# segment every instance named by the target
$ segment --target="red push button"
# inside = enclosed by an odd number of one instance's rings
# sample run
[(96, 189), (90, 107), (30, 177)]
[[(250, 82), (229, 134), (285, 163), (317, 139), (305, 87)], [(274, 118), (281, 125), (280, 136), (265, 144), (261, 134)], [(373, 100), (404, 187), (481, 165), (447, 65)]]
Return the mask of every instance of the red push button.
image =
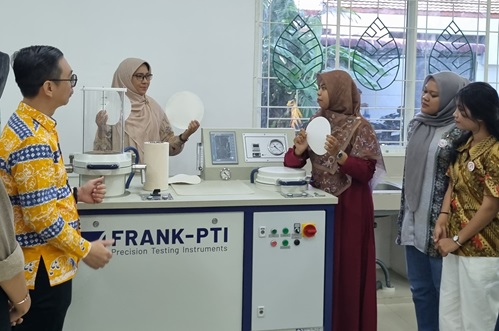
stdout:
[(303, 228), (303, 236), (309, 238), (314, 237), (317, 232), (316, 226), (313, 224), (305, 224)]
[(272, 247), (276, 247), (277, 245), (277, 241), (273, 240), (273, 242), (272, 240), (270, 244), (271, 246)]

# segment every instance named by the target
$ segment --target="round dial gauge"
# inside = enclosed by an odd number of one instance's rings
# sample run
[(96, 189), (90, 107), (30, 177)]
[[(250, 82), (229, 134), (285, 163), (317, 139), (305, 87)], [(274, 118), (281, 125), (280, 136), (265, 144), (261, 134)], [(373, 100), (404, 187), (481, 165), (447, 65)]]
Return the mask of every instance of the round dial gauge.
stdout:
[(269, 152), (273, 155), (280, 155), (284, 153), (285, 152), (284, 148), (285, 149), (284, 145), (282, 141), (278, 139), (272, 139), (269, 144), (268, 148)]
[(230, 169), (226, 168), (222, 168), (220, 171), (220, 178), (223, 180), (229, 180), (231, 177), (231, 173)]

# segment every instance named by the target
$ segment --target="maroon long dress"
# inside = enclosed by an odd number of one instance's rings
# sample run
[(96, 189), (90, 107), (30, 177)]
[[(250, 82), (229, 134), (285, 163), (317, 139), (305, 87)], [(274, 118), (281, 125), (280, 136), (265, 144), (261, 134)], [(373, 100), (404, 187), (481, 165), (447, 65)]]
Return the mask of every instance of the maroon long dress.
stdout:
[[(351, 186), (338, 196), (338, 204), (335, 210), (334, 250), (333, 303), (333, 331), (371, 331), (377, 329), (376, 277), (374, 230), (374, 211), (372, 195), (369, 183), (375, 171), (376, 160), (364, 160), (350, 155), (339, 171), (352, 177)], [(284, 164), (289, 167), (300, 168), (304, 166), (308, 157), (307, 151), (300, 158), (295, 155), (293, 149), (289, 149), (285, 156)]]

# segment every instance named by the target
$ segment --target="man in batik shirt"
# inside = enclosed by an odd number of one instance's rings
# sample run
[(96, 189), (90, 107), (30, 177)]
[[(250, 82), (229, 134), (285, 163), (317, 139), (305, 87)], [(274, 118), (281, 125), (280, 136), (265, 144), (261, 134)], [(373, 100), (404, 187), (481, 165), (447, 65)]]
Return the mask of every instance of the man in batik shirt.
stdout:
[(100, 240), (90, 243), (81, 236), (79, 229), (79, 218), (76, 206), (76, 199), (88, 203), (98, 203), (102, 201), (106, 189), (102, 178), (91, 180), (81, 187), (73, 190), (67, 185), (67, 175), (59, 146), (56, 122), (52, 117), (57, 108), (67, 104), (78, 79), (59, 49), (48, 46), (32, 46), (21, 49), (13, 55), (13, 69), (16, 81), (23, 96), (18, 108), (11, 116), (0, 138), (0, 177), (4, 183), (13, 206), (15, 219), (16, 237), (22, 248), (25, 261), (24, 270), (32, 302), (31, 310), (24, 317), (24, 323), (15, 327), (15, 331), (24, 330), (62, 330), (66, 312), (71, 302), (71, 279), (75, 276), (80, 258), (92, 268), (99, 269), (110, 261), (112, 254), (107, 248), (113, 242)]

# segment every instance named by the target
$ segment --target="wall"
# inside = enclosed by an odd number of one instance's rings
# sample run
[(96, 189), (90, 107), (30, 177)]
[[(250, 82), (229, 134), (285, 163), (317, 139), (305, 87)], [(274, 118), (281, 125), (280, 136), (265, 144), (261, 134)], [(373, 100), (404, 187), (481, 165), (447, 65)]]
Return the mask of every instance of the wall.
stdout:
[[(53, 117), (57, 120), (62, 150), (68, 163), (68, 154), (82, 152), (82, 102), (81, 86), (110, 86), (113, 73), (120, 62), (126, 57), (137, 57), (145, 59), (151, 64), (154, 76), (148, 93), (163, 106), (174, 92), (189, 90), (200, 96), (205, 106), (205, 114), (201, 125), (207, 127), (252, 127), (253, 89), (255, 0), (219, 0), (215, 1), (195, 0), (190, 1), (114, 0), (99, 1), (95, 0), (78, 1), (56, 0), (35, 1), (2, 0), (2, 16), (0, 20), (0, 50), (10, 55), (22, 47), (38, 44), (52, 45), (61, 49), (80, 80), (68, 105), (59, 109)], [(195, 143), (201, 140), (199, 131), (188, 142), (182, 154), (170, 159), (170, 175), (181, 173), (196, 174), (195, 163)], [(0, 110), (3, 126), (22, 98), (11, 71), (0, 105)], [(177, 135), (183, 131), (176, 129)]]

